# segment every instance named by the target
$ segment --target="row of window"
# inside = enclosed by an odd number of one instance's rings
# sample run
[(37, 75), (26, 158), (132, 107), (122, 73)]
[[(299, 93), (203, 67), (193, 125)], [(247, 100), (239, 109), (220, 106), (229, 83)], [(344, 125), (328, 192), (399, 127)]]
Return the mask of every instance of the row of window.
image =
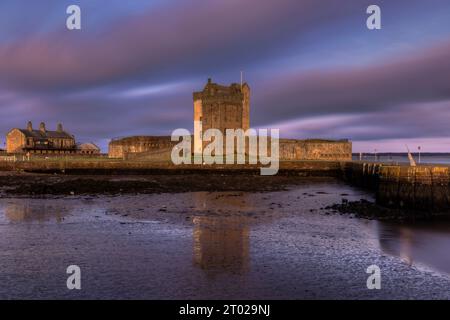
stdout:
[(30, 150), (29, 153), (38, 154), (71, 154), (76, 153), (76, 150)]
[(140, 146), (143, 147), (152, 148), (156, 148), (169, 147), (172, 145), (169, 143), (141, 143)]
[(62, 148), (65, 147), (70, 147), (74, 145), (72, 141), (70, 140), (65, 139), (45, 140), (35, 140), (32, 138), (28, 138), (27, 141), (26, 145), (27, 147), (40, 146), (49, 146)]

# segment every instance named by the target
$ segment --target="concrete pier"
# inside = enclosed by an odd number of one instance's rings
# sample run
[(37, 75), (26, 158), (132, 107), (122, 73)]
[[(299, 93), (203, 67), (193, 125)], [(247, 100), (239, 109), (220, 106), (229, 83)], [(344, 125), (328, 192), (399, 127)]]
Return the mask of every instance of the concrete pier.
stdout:
[(438, 212), (450, 210), (450, 174), (448, 166), (430, 166), (432, 165), (412, 167), (405, 165), (391, 165), (379, 163), (351, 162), (347, 162), (343, 168), (344, 178), (352, 184), (375, 191), (376, 199), (378, 204), (389, 207), (431, 212)]

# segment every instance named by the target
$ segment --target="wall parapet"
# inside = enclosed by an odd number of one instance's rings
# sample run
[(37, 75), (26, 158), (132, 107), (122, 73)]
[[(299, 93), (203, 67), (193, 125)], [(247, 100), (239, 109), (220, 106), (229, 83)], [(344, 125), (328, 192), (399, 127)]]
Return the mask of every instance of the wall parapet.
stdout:
[(381, 205), (393, 208), (406, 209), (414, 211), (437, 212), (445, 212), (450, 211), (450, 167), (438, 165), (434, 166), (430, 165), (424, 166), (390, 165), (379, 163), (350, 162), (345, 164), (344, 169), (344, 177), (350, 182), (355, 185), (373, 190), (376, 195), (376, 201)]

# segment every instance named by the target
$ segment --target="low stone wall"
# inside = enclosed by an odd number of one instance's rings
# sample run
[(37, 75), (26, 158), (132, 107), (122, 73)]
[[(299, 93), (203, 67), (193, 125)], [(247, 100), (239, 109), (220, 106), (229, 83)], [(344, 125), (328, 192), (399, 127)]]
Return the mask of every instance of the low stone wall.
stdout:
[[(20, 171), (42, 173), (87, 174), (186, 174), (193, 173), (208, 174), (212, 173), (221, 174), (260, 174), (260, 164), (256, 165), (175, 165), (168, 161), (148, 161), (126, 160), (113, 160), (109, 159), (101, 160), (89, 160), (77, 161), (79, 160), (57, 161), (49, 159), (44, 161), (0, 162), (0, 170), (7, 171)], [(330, 161), (282, 161), (280, 164), (280, 169), (278, 174), (289, 174), (301, 176), (333, 176), (338, 177), (341, 173), (342, 163)]]
[(313, 139), (307, 140), (285, 139), (280, 139), (279, 143), (280, 151), (279, 150), (280, 160), (317, 160), (340, 161), (352, 161), (352, 143), (347, 140), (327, 140)]
[(405, 165), (386, 165), (378, 163), (372, 163), (354, 162), (352, 163), (346, 163), (344, 167), (344, 177), (352, 184), (373, 190), (376, 194), (377, 203), (388, 207), (433, 212), (450, 211), (450, 167), (446, 166), (421, 166), (413, 167)]
[(145, 151), (147, 152), (131, 153), (131, 152), (124, 154), (124, 159), (127, 160), (137, 160), (146, 161), (144, 160), (153, 161), (171, 161), (171, 157), (172, 149), (171, 147), (167, 148), (163, 148), (155, 150)]
[(172, 142), (170, 136), (133, 136), (119, 139), (114, 139), (109, 143), (108, 154), (109, 158), (124, 159), (128, 154), (132, 153), (136, 153), (151, 152), (156, 151), (174, 146), (178, 142)]
[[(280, 160), (314, 160), (337, 161), (351, 161), (352, 157), (352, 143), (347, 140), (331, 140), (311, 139), (307, 140), (287, 139), (279, 139), (279, 152)], [(109, 144), (109, 150), (108, 154), (109, 158), (128, 159), (153, 160), (155, 159), (166, 160), (170, 159), (170, 150), (179, 142), (172, 142), (170, 136), (135, 136), (118, 139), (113, 139)], [(246, 144), (246, 152), (248, 152), (248, 141)], [(270, 146), (268, 152), (270, 155)]]

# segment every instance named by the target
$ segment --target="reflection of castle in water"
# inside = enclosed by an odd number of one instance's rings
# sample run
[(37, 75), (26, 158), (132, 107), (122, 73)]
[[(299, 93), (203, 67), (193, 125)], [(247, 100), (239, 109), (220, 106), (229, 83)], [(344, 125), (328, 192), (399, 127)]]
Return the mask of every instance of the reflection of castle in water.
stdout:
[(194, 233), (194, 264), (203, 269), (218, 271), (241, 272), (247, 270), (249, 258), (249, 227), (242, 224), (241, 218), (231, 217), (197, 217), (193, 219), (195, 224)]
[[(247, 272), (249, 264), (249, 248), (250, 218), (239, 213), (244, 213), (253, 209), (246, 194), (237, 194), (225, 193), (220, 195), (204, 193), (195, 193), (194, 197), (195, 209), (198, 213), (193, 220), (194, 224), (194, 230), (193, 234), (194, 244), (194, 264), (204, 270), (206, 270), (210, 273), (224, 273), (226, 272), (237, 273)], [(220, 209), (220, 214), (216, 214)]]
[(29, 222), (36, 221), (41, 222), (54, 220), (59, 223), (63, 220), (63, 217), (67, 215), (67, 210), (66, 212), (61, 208), (50, 205), (47, 205), (43, 203), (37, 204), (35, 203), (31, 204), (26, 201), (22, 201), (18, 200), (17, 202), (8, 202), (4, 208), (5, 215), (8, 220), (12, 222)]

